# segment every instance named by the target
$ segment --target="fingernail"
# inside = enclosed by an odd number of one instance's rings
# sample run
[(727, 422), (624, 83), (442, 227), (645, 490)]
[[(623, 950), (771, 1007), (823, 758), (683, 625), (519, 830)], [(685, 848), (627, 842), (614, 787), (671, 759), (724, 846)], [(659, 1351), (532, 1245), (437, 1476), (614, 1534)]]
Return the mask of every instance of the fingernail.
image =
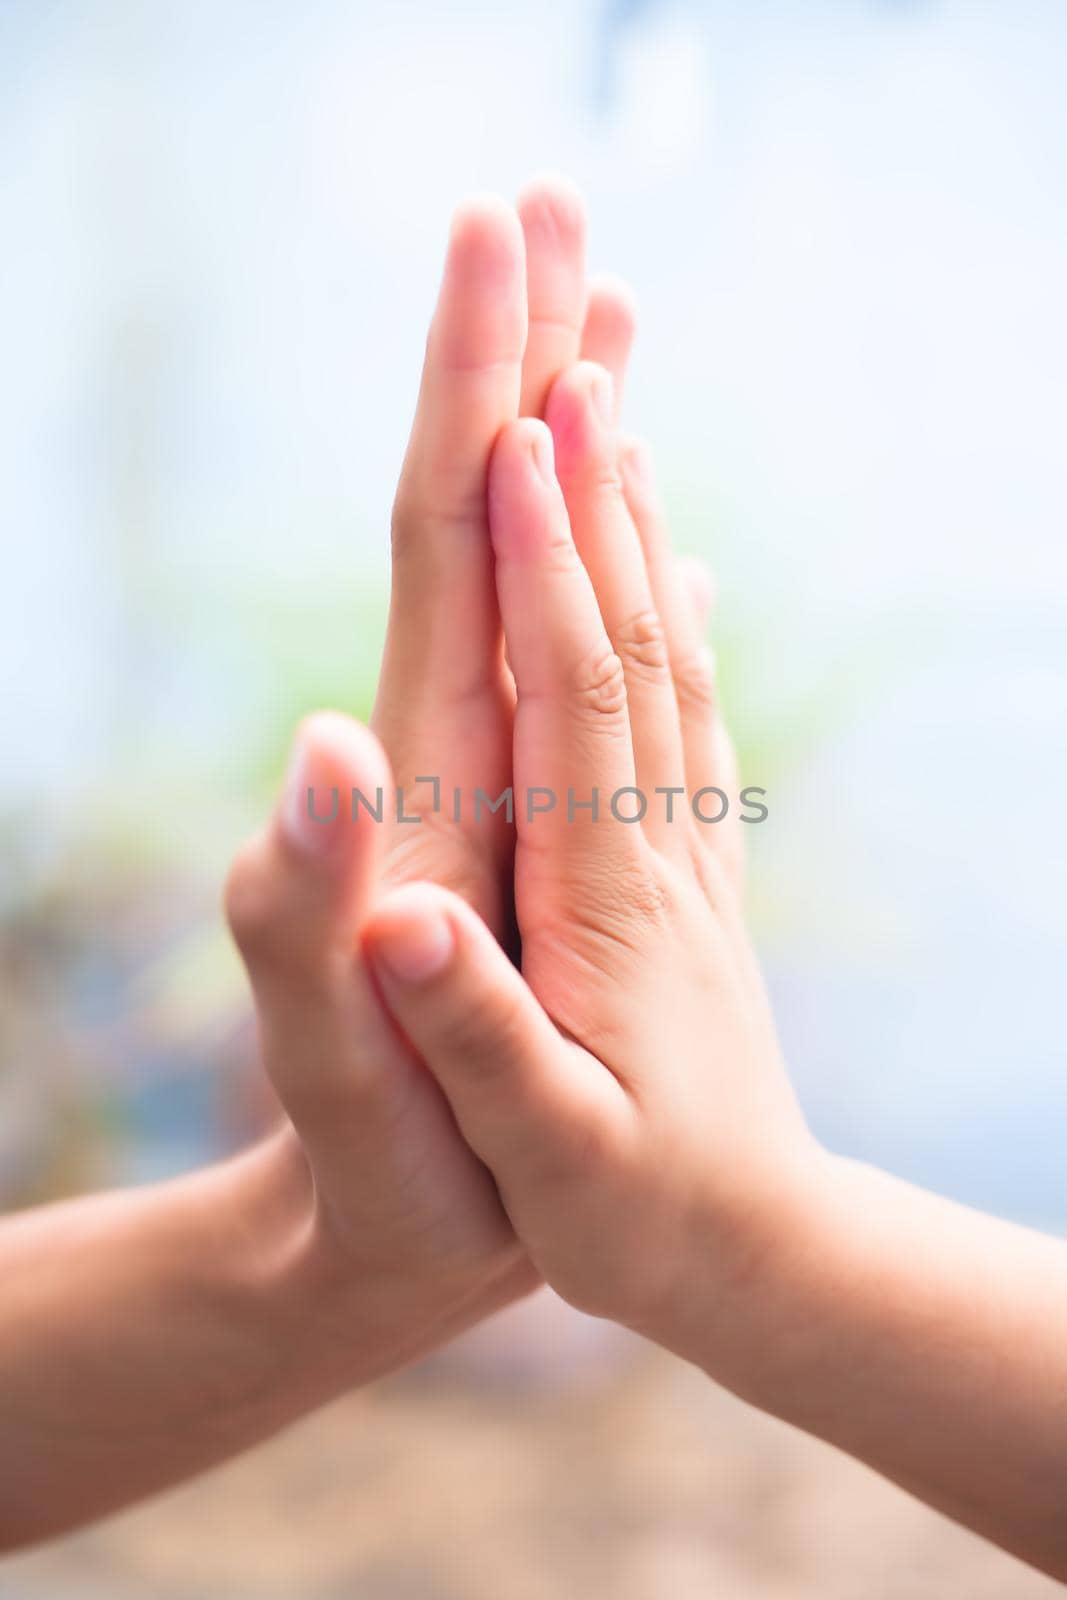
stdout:
[(280, 812), (281, 823), (287, 837), (296, 848), (308, 853), (322, 855), (330, 849), (336, 837), (335, 823), (340, 813), (340, 795), (336, 786), (315, 785), (312, 759), (304, 738), (298, 738), (291, 757), (286, 775)]
[(442, 913), (435, 911), (401, 923), (386, 924), (375, 933), (371, 953), (397, 980), (415, 985), (441, 974), (451, 959), (456, 946), (452, 925)]
[(553, 438), (548, 428), (542, 425), (532, 432), (530, 450), (534, 464), (543, 481), (551, 488), (556, 483), (555, 467), (555, 456)]
[(602, 371), (595, 376), (590, 386), (590, 397), (595, 414), (603, 425), (610, 426), (613, 419), (613, 383), (609, 373)]

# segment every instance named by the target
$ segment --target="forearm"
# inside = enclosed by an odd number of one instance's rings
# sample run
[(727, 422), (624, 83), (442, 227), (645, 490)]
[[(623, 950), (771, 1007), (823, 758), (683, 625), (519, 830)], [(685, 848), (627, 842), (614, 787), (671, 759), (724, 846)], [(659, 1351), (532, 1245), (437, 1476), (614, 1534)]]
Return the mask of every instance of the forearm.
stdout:
[(232, 1163), (156, 1188), (106, 1194), (14, 1215), (0, 1226), (0, 1543), (8, 1548), (99, 1514), (221, 1459), (272, 1430), (315, 1399), (314, 1376), (301, 1363), (301, 1330), (291, 1291), (300, 1255), (299, 1173), (279, 1171), (278, 1146), (264, 1147)]
[(316, 1242), (311, 1189), (299, 1147), (283, 1136), (232, 1162), (159, 1187), (98, 1196), (14, 1215), (0, 1227), (0, 1548), (12, 1548), (106, 1513), (233, 1455), (346, 1388), (386, 1372), (455, 1332), (474, 1313), (458, 1296), (438, 1294), (434, 1285), (390, 1286), (353, 1270), (347, 1283)]
[[(779, 1265), (758, 1268), (755, 1281), (766, 1286), (759, 1331), (726, 1380), (755, 1403), (858, 1457), (947, 1514), (1060, 1578), (1067, 1578), (1067, 1244), (987, 1217), (853, 1163), (829, 1160), (811, 1206), (802, 1207)], [(717, 1348), (707, 1366), (716, 1377)]]

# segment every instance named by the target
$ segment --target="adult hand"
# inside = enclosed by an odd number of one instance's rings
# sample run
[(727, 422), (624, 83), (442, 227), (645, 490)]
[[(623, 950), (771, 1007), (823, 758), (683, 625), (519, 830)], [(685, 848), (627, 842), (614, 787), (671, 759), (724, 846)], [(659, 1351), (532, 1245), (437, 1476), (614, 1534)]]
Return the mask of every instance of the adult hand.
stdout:
[[(633, 335), (634, 313), (628, 290), (613, 280), (585, 281), (585, 215), (579, 196), (564, 182), (545, 178), (527, 186), (514, 209), (495, 200), (471, 200), (455, 214), (440, 293), (430, 329), (417, 409), (393, 513), (393, 587), (386, 647), (372, 724), (387, 752), (412, 823), (394, 823), (384, 866), (388, 882), (427, 877), (458, 892), (473, 905), (498, 937), (507, 938), (511, 920), (513, 832), (503, 811), (474, 819), (470, 798), (479, 787), (493, 800), (511, 781), (514, 684), (504, 656), (487, 513), (489, 455), (501, 429), (522, 415), (541, 415), (551, 382), (583, 352), (609, 365), (620, 388)], [(460, 822), (451, 821), (451, 797), (457, 787), (465, 799)]]

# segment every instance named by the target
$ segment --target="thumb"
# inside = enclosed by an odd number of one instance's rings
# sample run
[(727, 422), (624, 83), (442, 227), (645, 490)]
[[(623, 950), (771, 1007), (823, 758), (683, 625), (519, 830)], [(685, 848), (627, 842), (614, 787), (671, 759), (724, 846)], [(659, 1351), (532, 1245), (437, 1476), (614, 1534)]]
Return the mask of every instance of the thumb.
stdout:
[(319, 712), (305, 720), (298, 732), (283, 794), (271, 824), (238, 853), (226, 885), (226, 915), (254, 989), (265, 1066), (287, 1110), (318, 1158), (334, 1147), (339, 1160), (351, 1164), (351, 1108), (354, 1097), (366, 1098), (378, 1085), (394, 1079), (406, 1053), (384, 1013), (369, 975), (355, 961), (359, 927), (377, 883), (386, 830), (374, 816), (375, 808), (384, 823), (393, 791), (388, 762), (375, 737), (364, 727), (337, 712)]
[(580, 1167), (583, 1152), (605, 1120), (622, 1117), (629, 1109), (620, 1083), (587, 1051), (563, 1038), (485, 925), (462, 899), (434, 885), (419, 882), (402, 887), (378, 903), (363, 929), (363, 948), (387, 1007), (445, 1093), (464, 1139), (492, 1171), (513, 1223), (521, 1233), (523, 1211), (548, 1182)]
[(258, 974), (283, 970), (294, 975), (321, 969), (323, 958), (336, 949), (345, 961), (351, 958), (358, 926), (379, 876), (386, 831), (383, 826), (394, 792), (387, 758), (372, 732), (339, 712), (323, 711), (306, 718), (297, 733), (280, 802), (271, 825), (241, 850), (230, 872), (226, 892), (226, 910), (236, 940), (255, 983)]

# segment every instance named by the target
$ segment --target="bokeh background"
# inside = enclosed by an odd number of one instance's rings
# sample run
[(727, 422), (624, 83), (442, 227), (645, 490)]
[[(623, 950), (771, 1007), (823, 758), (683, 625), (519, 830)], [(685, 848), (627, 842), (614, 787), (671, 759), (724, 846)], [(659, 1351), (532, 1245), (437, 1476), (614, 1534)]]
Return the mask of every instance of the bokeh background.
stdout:
[[(771, 820), (751, 833), (751, 911), (791, 1068), (810, 1118), (828, 1143), (966, 1201), (1058, 1231), (1066, 1224), (1067, 721), (1067, 11), (1055, 0), (547, 0), (538, 4), (8, 0), (0, 6), (0, 683), (0, 1204), (178, 1172), (252, 1138), (264, 1113), (242, 982), (217, 911), (227, 856), (268, 806), (296, 718), (318, 703), (368, 711), (384, 619), (388, 520), (450, 208), (470, 188), (512, 193), (531, 172), (565, 170), (588, 194), (594, 265), (628, 275), (642, 306), (628, 416), (656, 448), (679, 545), (708, 555), (720, 580), (716, 649), (748, 781), (768, 787)], [(748, 1411), (677, 1365), (544, 1302), (156, 1505), (0, 1568), (0, 1597), (355, 1595), (371, 1600), (618, 1596), (1030, 1596), (1048, 1587), (837, 1456)]]

